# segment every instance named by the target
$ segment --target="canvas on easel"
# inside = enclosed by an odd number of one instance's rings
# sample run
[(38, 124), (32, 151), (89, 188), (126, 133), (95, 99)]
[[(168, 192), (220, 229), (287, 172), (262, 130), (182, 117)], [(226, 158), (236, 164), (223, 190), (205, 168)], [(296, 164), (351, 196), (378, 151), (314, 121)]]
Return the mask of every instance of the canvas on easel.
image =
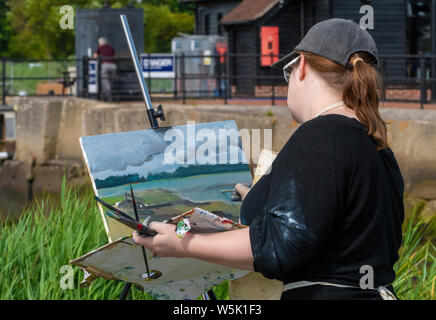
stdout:
[[(165, 221), (197, 208), (238, 225), (240, 204), (231, 201), (231, 193), (236, 183), (252, 184), (252, 179), (246, 157), (242, 149), (235, 121), (220, 121), (216, 122), (108, 134), (81, 138), (80, 142), (95, 194), (110, 204), (133, 216), (132, 196), (128, 191), (132, 184), (140, 220), (150, 217), (152, 221)], [(70, 262), (90, 273), (107, 278), (134, 283), (157, 298), (180, 299), (193, 299), (211, 287), (225, 280), (238, 278), (248, 272), (192, 259), (153, 258), (151, 253), (147, 252), (150, 268), (158, 270), (162, 275), (159, 279), (147, 280), (142, 279), (145, 269), (140, 247), (131, 241), (132, 230), (104, 214), (104, 210), (100, 205), (100, 210), (107, 235), (110, 243)]]

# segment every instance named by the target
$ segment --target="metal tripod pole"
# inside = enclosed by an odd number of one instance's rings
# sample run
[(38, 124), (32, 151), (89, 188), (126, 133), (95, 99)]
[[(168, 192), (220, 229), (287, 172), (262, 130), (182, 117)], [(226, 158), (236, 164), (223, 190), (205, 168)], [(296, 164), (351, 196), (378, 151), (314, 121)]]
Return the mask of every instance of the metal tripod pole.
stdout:
[(126, 38), (128, 45), (129, 49), (135, 69), (136, 74), (140, 85), (142, 95), (147, 109), (148, 116), (150, 123), (151, 128), (157, 128), (159, 127), (157, 119), (155, 117), (155, 111), (153, 108), (150, 98), (147, 86), (140, 67), (140, 64), (129, 26), (126, 15), (120, 15), (121, 21)]
[[(159, 106), (157, 114), (153, 107), (150, 98), (147, 86), (140, 67), (140, 64), (127, 19), (126, 15), (120, 15), (121, 21), (128, 45), (129, 49), (135, 69), (136, 74), (139, 82), (142, 94), (147, 110), (147, 112), (151, 128), (160, 128), (156, 117), (160, 117), (160, 112), (163, 117), (163, 110)], [(122, 300), (126, 299), (132, 283), (126, 283), (120, 296), (121, 301)], [(216, 297), (212, 289), (211, 289), (205, 294), (204, 298), (216, 299)], [(143, 249), (144, 260), (147, 266), (147, 260), (145, 250)]]

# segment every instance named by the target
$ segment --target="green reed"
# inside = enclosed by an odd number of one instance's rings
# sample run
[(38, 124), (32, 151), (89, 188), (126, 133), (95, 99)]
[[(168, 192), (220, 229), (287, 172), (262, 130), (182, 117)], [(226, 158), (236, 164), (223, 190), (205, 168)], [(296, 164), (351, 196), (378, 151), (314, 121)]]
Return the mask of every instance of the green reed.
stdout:
[[(97, 279), (87, 288), (81, 288), (79, 284), (83, 277), (83, 272), (74, 266), (74, 289), (62, 289), (60, 283), (62, 276), (61, 267), (69, 264), (70, 260), (78, 257), (107, 243), (107, 237), (91, 189), (84, 190), (67, 188), (64, 180), (59, 200), (55, 201), (48, 196), (30, 206), (16, 221), (10, 219), (0, 222), (0, 299), (118, 299), (125, 283)], [(403, 246), (400, 250), (400, 258), (396, 265), (397, 277), (394, 284), (395, 290), (401, 299), (435, 299), (435, 279), (436, 275), (435, 254), (435, 247), (430, 240), (423, 241), (426, 228), (415, 216), (405, 225)], [(214, 288), (218, 299), (228, 299), (228, 281)], [(153, 299), (148, 295), (133, 287), (128, 299)]]
[(436, 224), (436, 215), (429, 222), (424, 223), (419, 217), (420, 206), (416, 206), (411, 217), (403, 224), (403, 244), (399, 251), (399, 259), (395, 265), (396, 278), (393, 284), (395, 290), (400, 299), (415, 300), (435, 300), (436, 268), (436, 247), (434, 243), (435, 236), (434, 232)]

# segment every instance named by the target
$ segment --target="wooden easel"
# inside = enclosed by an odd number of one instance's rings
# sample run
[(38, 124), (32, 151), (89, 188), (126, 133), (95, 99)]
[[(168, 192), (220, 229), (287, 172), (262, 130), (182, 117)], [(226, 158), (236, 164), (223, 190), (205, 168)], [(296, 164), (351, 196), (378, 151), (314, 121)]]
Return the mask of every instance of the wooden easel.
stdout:
[[(161, 121), (165, 121), (165, 117), (163, 109), (161, 105), (157, 106), (159, 107), (155, 111), (152, 105), (147, 86), (146, 84), (140, 68), (140, 63), (138, 58), (137, 53), (129, 26), (126, 15), (120, 15), (120, 17), (124, 32), (135, 69), (136, 74), (140, 85), (141, 91), (145, 104), (147, 111), (147, 113), (151, 128), (154, 129), (159, 128), (158, 117)], [(132, 285), (132, 283), (126, 283), (119, 297), (120, 300), (124, 300), (126, 299)], [(210, 290), (202, 294), (203, 300), (216, 300), (216, 297), (212, 288)], [(142, 247), (142, 251), (147, 271), (147, 274), (149, 274), (149, 270), (146, 253), (144, 247)], [(139, 218), (137, 213), (135, 219), (139, 222)]]

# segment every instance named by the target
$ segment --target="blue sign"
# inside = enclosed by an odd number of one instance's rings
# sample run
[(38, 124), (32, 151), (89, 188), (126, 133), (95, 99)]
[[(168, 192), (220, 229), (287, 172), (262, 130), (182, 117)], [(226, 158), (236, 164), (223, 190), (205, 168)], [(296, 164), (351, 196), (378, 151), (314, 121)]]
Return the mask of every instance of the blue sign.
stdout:
[(97, 93), (98, 91), (98, 65), (96, 60), (90, 60), (88, 63), (88, 93)]
[(152, 55), (145, 54), (141, 54), (140, 58), (141, 60), (142, 70), (144, 78), (150, 77), (151, 78), (175, 78), (174, 61), (174, 56), (171, 54), (150, 54)]

